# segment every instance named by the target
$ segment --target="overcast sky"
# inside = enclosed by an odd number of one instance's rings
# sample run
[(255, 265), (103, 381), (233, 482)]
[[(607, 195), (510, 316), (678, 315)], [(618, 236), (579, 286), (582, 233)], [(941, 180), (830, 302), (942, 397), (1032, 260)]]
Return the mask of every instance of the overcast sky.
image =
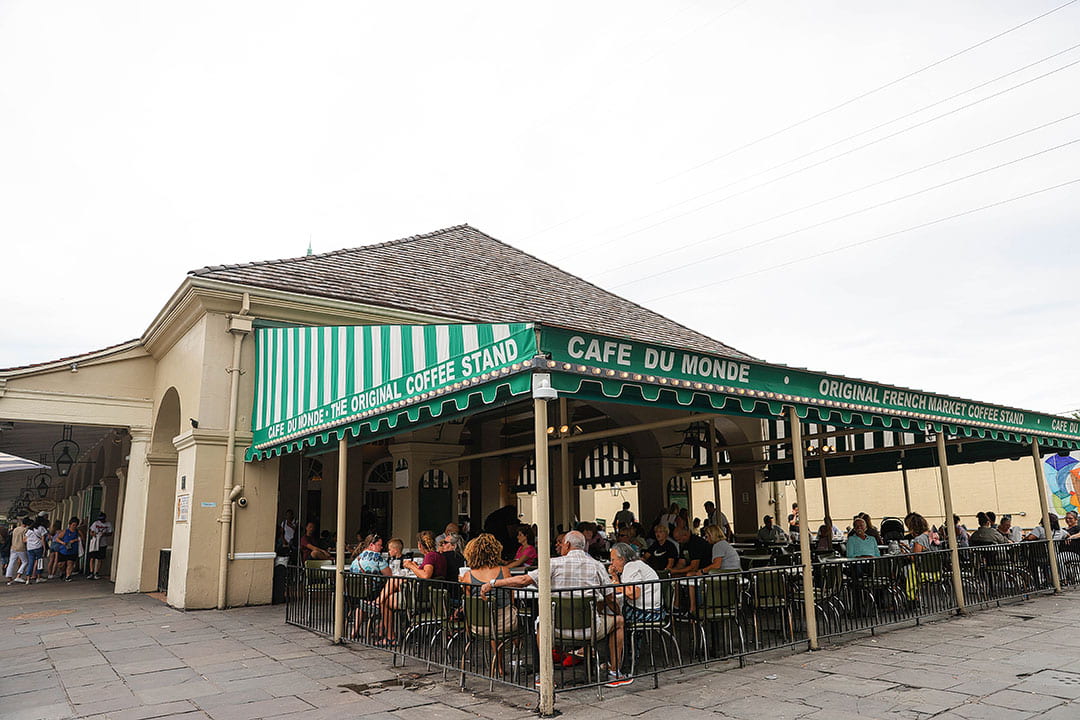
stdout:
[[(1011, 2), (802, 2), (783, 0), (551, 3), (2, 2), (0, 6), (0, 235), (3, 251), (1, 368), (48, 360), (138, 337), (190, 269), (205, 265), (300, 255), (311, 241), (316, 252), (378, 242), (465, 222), (762, 359), (1047, 412), (1080, 409), (1077, 267), (1080, 183), (1039, 192), (1080, 178), (1080, 58), (1080, 5), (1062, 0)], [(963, 51), (1064, 4), (1053, 14)]]

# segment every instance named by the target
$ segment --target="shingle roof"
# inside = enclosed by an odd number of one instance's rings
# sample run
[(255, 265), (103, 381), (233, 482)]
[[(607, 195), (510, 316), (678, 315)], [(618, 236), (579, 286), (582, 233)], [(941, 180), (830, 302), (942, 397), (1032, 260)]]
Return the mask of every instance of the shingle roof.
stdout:
[(739, 358), (752, 357), (648, 309), (616, 295), (466, 225), (462, 225), (394, 241), (314, 255), (232, 265), (208, 266), (188, 273), (198, 277), (399, 309), (468, 322), (538, 322)]

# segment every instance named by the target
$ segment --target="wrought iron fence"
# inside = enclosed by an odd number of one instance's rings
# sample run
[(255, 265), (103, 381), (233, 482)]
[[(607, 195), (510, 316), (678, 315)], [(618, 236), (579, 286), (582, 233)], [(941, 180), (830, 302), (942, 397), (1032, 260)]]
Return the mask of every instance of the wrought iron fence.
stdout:
[[(658, 683), (658, 675), (720, 660), (742, 659), (749, 654), (806, 643), (804, 604), (813, 602), (819, 637), (833, 637), (948, 613), (956, 609), (950, 553), (937, 551), (857, 559), (815, 557), (811, 598), (805, 591), (797, 554), (790, 565), (588, 588), (563, 588), (552, 590), (553, 658), (557, 691), (588, 687), (619, 686), (638, 678)], [(344, 573), (346, 609), (345, 641), (392, 652), (394, 661), (412, 659), (457, 675), (463, 687), (470, 676), (533, 690), (539, 666), (536, 636), (539, 609), (535, 587), (496, 590), (482, 597), (479, 588), (450, 581)], [(960, 550), (961, 579), (967, 607), (971, 608), (1052, 589), (1046, 542), (1028, 542), (1019, 544), (966, 548)], [(333, 632), (334, 569), (289, 567), (287, 580), (286, 621), (328, 636)], [(1080, 554), (1057, 544), (1063, 583), (1080, 585)]]

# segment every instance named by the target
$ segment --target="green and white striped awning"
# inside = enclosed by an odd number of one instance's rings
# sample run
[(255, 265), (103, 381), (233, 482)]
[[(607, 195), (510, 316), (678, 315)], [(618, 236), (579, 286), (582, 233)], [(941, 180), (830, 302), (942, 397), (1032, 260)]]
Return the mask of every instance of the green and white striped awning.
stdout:
[(532, 323), (501, 324), (414, 325), (258, 328), (256, 332), (256, 367), (253, 425), (254, 440), (247, 459), (259, 459), (308, 447), (317, 448), (346, 437), (368, 442), (530, 395), (532, 372), (549, 372), (553, 386), (561, 395), (599, 402), (615, 402), (770, 418), (781, 417), (786, 406), (795, 406), (798, 416), (809, 422), (872, 430), (946, 432), (956, 436), (1009, 443), (1030, 443), (1034, 438), (1047, 448), (1080, 449), (1080, 421), (844, 377)]
[(794, 406), (799, 417), (812, 422), (867, 429), (893, 428), (898, 430), (943, 431), (959, 436), (1025, 444), (1036, 438), (1044, 447), (1080, 449), (1080, 421), (1076, 420), (877, 383), (736, 358), (704, 354), (689, 350), (547, 326), (540, 328), (540, 354), (547, 358), (541, 365), (552, 374), (552, 385), (560, 394), (603, 402), (619, 402), (771, 418), (782, 416), (785, 406)]
[(348, 436), (367, 440), (387, 435), (399, 430), (448, 419), (478, 405), (489, 405), (530, 392), (530, 369), (537, 347), (531, 323), (506, 324), (410, 325), (257, 328), (256, 333), (255, 397), (252, 418), (254, 440), (247, 459), (259, 459), (308, 447), (317, 447)]

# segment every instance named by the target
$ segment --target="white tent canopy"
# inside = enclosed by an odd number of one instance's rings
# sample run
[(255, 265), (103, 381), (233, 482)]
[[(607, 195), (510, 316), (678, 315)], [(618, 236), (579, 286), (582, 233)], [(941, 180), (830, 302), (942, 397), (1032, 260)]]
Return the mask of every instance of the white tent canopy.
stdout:
[(22, 470), (26, 470), (42, 468), (48, 468), (49, 466), (6, 453), (0, 452), (0, 473)]

